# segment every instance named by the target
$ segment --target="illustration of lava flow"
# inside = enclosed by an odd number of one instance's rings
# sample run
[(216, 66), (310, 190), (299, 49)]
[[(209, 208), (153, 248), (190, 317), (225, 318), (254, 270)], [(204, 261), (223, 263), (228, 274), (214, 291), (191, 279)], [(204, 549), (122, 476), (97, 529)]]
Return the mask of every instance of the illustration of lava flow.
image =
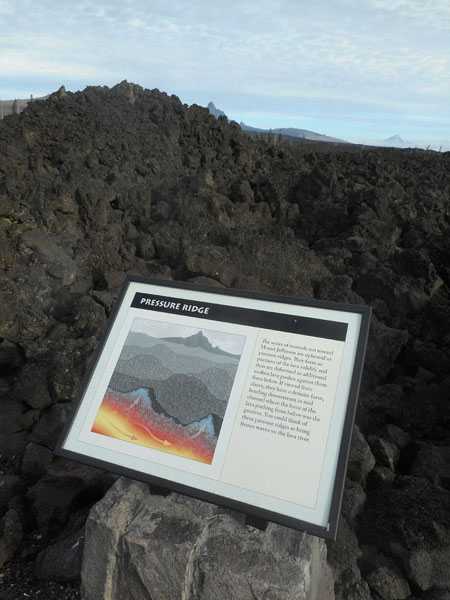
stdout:
[(210, 464), (213, 457), (216, 441), (207, 421), (196, 423), (185, 426), (175, 423), (173, 419), (164, 416), (145, 406), (147, 390), (136, 390), (129, 394), (122, 394), (108, 388), (91, 431), (158, 450)]
[[(202, 331), (183, 337), (156, 337), (143, 332), (142, 319), (135, 318), (92, 427), (92, 432), (208, 464), (212, 462), (220, 430), (241, 354), (232, 354), (212, 345)], [(175, 333), (191, 333), (192, 328), (183, 326), (172, 326)], [(237, 340), (236, 346), (243, 345), (244, 337), (233, 335)], [(231, 337), (216, 331), (215, 340), (221, 335)], [(148, 319), (145, 323), (148, 330)]]

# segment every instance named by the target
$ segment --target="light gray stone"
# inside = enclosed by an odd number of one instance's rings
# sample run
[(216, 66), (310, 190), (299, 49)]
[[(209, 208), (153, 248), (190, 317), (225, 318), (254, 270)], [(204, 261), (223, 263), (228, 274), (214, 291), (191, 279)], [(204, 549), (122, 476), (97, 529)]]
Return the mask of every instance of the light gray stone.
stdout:
[(366, 577), (367, 582), (372, 591), (376, 592), (383, 600), (404, 600), (410, 597), (411, 591), (408, 583), (401, 571), (391, 558), (380, 555), (376, 555), (374, 559), (372, 568)]
[(100, 502), (93, 507), (88, 518), (82, 572), (82, 599), (87, 600), (117, 600), (125, 598), (138, 598), (142, 600), (256, 600), (334, 600), (332, 573), (326, 562), (326, 546), (322, 540), (304, 533), (270, 523), (265, 531), (246, 525), (244, 515), (174, 493), (166, 497), (150, 494), (147, 486), (121, 478)]
[(133, 483), (121, 478), (109, 491), (102, 500), (91, 509), (85, 530), (85, 543), (82, 566), (82, 597), (91, 600), (102, 598), (106, 599), (113, 598), (114, 591), (117, 586), (118, 572), (118, 545), (128, 526), (135, 516), (140, 502), (148, 493), (148, 487), (141, 483)]
[(359, 427), (355, 424), (353, 428), (351, 445), (347, 470), (347, 474), (350, 479), (358, 483), (364, 484), (368, 475), (375, 465), (375, 458), (372, 453), (369, 445)]

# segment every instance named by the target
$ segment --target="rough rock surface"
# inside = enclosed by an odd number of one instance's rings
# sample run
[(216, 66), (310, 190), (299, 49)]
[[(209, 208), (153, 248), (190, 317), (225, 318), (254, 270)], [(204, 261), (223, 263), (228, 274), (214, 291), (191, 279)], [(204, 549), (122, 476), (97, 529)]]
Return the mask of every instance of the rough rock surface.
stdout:
[(109, 600), (128, 597), (152, 600), (165, 600), (170, 597), (188, 600), (226, 599), (317, 600), (334, 599), (332, 571), (326, 563), (326, 547), (323, 540), (271, 523), (264, 532), (246, 525), (244, 515), (223, 509), (173, 493), (166, 497), (149, 494), (148, 486), (121, 478), (90, 512), (86, 527), (86, 542), (82, 575), (82, 598), (89, 600)]
[[(329, 544), (328, 561), (334, 573), (336, 597), (347, 599), (393, 597), (410, 593), (412, 599), (449, 598), (449, 515), (443, 511), (449, 499), (450, 390), (450, 154), (305, 143), (294, 145), (247, 138), (236, 124), (212, 117), (205, 108), (183, 105), (178, 98), (124, 82), (111, 89), (94, 86), (74, 95), (61, 89), (46, 100), (30, 103), (23, 112), (5, 117), (0, 123), (0, 541), (5, 562), (4, 599), (15, 598), (14, 564), (30, 578), (38, 554), (40, 571), (50, 573), (50, 550), (80, 530), (93, 503), (99, 500), (115, 479), (106, 473), (78, 470), (67, 461), (55, 461), (51, 453), (69, 413), (124, 276), (129, 273), (184, 281), (371, 305), (373, 317), (343, 507), (344, 518), (335, 545)], [(65, 568), (71, 579), (78, 560), (75, 552)], [(76, 589), (67, 583), (72, 598)]]
[[(425, 479), (408, 476), (398, 477), (387, 495), (379, 490), (373, 492), (369, 498), (364, 516), (365, 526), (362, 531), (366, 539), (376, 543), (387, 554), (398, 558), (409, 580), (415, 586), (425, 591), (433, 587), (450, 587), (450, 496), (447, 491), (431, 484)], [(380, 505), (379, 498), (382, 494), (384, 505)], [(389, 536), (385, 535), (389, 530)]]

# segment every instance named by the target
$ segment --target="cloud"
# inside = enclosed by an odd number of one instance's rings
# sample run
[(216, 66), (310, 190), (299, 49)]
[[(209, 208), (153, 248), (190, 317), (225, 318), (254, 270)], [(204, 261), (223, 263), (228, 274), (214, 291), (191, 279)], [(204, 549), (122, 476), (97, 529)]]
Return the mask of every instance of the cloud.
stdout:
[(90, 83), (111, 85), (123, 79), (176, 94), (186, 101), (228, 98), (234, 103), (250, 98), (262, 108), (278, 104), (280, 112), (299, 114), (314, 104), (326, 110), (345, 112), (346, 103), (357, 114), (375, 110), (382, 119), (383, 112), (412, 114), (437, 113), (443, 123), (448, 116), (448, 99), (450, 92), (450, 5), (447, 0), (326, 0), (318, 4), (303, 0), (261, 0), (257, 3), (218, 0), (213, 3), (200, 0), (185, 2), (168, 2), (160, 0), (86, 0), (62, 5), (55, 0), (3, 0), (0, 4), (0, 20), (3, 35), (0, 41), (0, 70), (27, 88), (38, 74), (54, 77), (55, 89), (62, 83), (80, 87)]
[(450, 32), (450, 4), (445, 0), (404, 0), (369, 0), (368, 4), (381, 13), (395, 19), (403, 27), (416, 28), (422, 30), (428, 29), (434, 36), (438, 32)]
[(100, 74), (99, 69), (88, 64), (79, 63), (73, 64), (65, 63), (42, 56), (40, 52), (32, 50), (25, 51), (9, 50), (0, 52), (0, 70), (4, 76), (21, 74), (25, 72), (30, 76), (42, 75), (73, 79), (94, 77)]

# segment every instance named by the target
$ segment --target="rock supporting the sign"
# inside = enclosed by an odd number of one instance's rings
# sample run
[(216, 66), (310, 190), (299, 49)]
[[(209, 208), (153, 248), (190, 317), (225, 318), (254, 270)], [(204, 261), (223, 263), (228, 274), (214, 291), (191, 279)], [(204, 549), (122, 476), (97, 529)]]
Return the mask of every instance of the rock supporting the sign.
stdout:
[(334, 600), (334, 584), (332, 572), (326, 561), (326, 546), (324, 540), (271, 523), (264, 531), (245, 524), (245, 515), (173, 493), (166, 496), (150, 494), (147, 485), (121, 478), (91, 511), (86, 526), (86, 541), (83, 563), (82, 596), (85, 600), (120, 600), (124, 598), (135, 598), (141, 600), (165, 600), (172, 598), (199, 600), (269, 598), (275, 600)]

